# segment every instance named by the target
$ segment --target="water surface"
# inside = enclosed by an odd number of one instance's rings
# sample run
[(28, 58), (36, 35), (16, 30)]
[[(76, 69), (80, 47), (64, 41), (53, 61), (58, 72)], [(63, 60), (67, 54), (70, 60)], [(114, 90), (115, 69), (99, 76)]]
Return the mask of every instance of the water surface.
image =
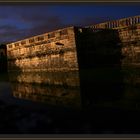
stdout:
[[(139, 68), (126, 68), (121, 70), (121, 77), (123, 77), (123, 80), (115, 80), (110, 77), (103, 74), (102, 70), (104, 73), (110, 72), (107, 68), (107, 72), (103, 69), (97, 70), (94, 69), (93, 74), (91, 74), (91, 70), (83, 76), (88, 77), (87, 78), (83, 85), (78, 72), (62, 73), (16, 73), (0, 74), (0, 133), (3, 134), (23, 134), (69, 134), (82, 134), (84, 133), (89, 134), (106, 133), (110, 134), (119, 133), (135, 133), (139, 134), (140, 132), (140, 83), (139, 76), (140, 78)], [(115, 95), (113, 99), (111, 95)], [(84, 87), (80, 87), (81, 84)], [(118, 92), (118, 96), (116, 96)]]

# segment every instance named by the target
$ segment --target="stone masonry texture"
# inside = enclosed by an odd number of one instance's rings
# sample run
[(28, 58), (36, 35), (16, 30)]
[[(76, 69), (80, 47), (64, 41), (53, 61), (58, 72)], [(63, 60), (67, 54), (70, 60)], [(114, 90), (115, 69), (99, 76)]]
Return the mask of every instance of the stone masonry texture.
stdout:
[[(116, 59), (119, 63), (123, 64), (138, 64), (140, 56), (140, 46), (139, 48), (140, 42), (140, 16), (133, 16), (135, 17), (126, 18), (107, 22), (85, 27), (70, 27), (62, 29), (36, 36), (19, 41), (8, 44), (7, 45), (8, 69), (8, 71), (62, 71), (79, 70), (79, 67), (87, 67), (92, 64), (99, 64), (101, 60), (102, 64), (106, 63), (112, 58), (112, 62), (107, 63), (116, 63)], [(94, 54), (94, 60), (92, 60)]]
[(74, 27), (70, 27), (60, 30), (59, 30), (41, 35), (37, 36), (27, 39), (10, 44), (7, 45), (8, 61), (8, 65), (9, 71), (13, 70), (30, 71), (58, 71), (76, 70), (78, 69), (77, 54), (75, 40), (75, 36)]

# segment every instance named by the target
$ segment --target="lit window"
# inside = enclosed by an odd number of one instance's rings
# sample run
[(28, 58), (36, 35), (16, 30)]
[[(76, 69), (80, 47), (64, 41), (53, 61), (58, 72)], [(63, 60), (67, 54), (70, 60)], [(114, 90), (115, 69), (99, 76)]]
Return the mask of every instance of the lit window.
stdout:
[(25, 45), (26, 43), (26, 41), (21, 41), (21, 45)]
[(8, 45), (9, 48), (12, 48), (12, 45)]
[(68, 34), (67, 29), (62, 30), (60, 31), (60, 35), (64, 35)]
[(15, 46), (19, 46), (19, 43), (15, 43)]
[(41, 36), (37, 37), (37, 40), (40, 41), (44, 40), (44, 36)]
[(52, 38), (55, 37), (55, 33), (50, 33), (49, 35), (48, 33), (48, 38)]
[(35, 41), (33, 37), (32, 39), (29, 39), (29, 43), (33, 43)]
[(59, 42), (56, 42), (55, 44), (60, 47), (60, 46), (64, 46), (64, 44)]

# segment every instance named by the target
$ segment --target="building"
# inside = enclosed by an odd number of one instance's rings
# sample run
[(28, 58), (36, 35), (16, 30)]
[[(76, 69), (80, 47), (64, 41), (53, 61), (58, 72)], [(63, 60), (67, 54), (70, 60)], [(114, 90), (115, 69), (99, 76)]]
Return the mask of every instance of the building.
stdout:
[(69, 28), (62, 29), (36, 36), (9, 44), (7, 45), (8, 65), (8, 71), (13, 70), (32, 71), (56, 71), (60, 70), (61, 71), (74, 70), (78, 70), (77, 55), (75, 38), (74, 27), (67, 27)]
[[(124, 79), (126, 79), (129, 77), (138, 77), (133, 73), (129, 72), (132, 76), (128, 74), (125, 78), (122, 72), (122, 67), (127, 65), (140, 65), (140, 16), (133, 17), (102, 23), (85, 27), (69, 27), (61, 29), (35, 36), (25, 39), (11, 43), (7, 44), (7, 45), (8, 72), (16, 71), (17, 76), (13, 75), (11, 76), (13, 81), (17, 81), (21, 83), (25, 82), (26, 83), (52, 84), (62, 86), (80, 86), (81, 94), (84, 104), (88, 104), (91, 102), (95, 102), (103, 100), (110, 100), (119, 98), (123, 95), (124, 89)], [(64, 78), (56, 78), (58, 74), (57, 72), (63, 73), (67, 76)], [(44, 72), (52, 72), (50, 78), (48, 75), (44, 75)], [(68, 75), (71, 71), (74, 76)], [(138, 80), (133, 79), (134, 82)], [(23, 73), (17, 73), (18, 71)], [(131, 82), (133, 80), (127, 80)], [(86, 92), (88, 91), (94, 91), (92, 92)]]
[(137, 24), (139, 24), (140, 22), (140, 16), (132, 16), (134, 17), (130, 17), (116, 20), (108, 21), (103, 23), (95, 24), (97, 25), (86, 26), (94, 29), (104, 28), (102, 29), (118, 29), (130, 26)]
[[(119, 46), (120, 44), (119, 51), (121, 47), (121, 53), (123, 56), (122, 64), (139, 63), (140, 53), (140, 47), (139, 49), (140, 41), (140, 16), (133, 16), (135, 17), (126, 18), (118, 20), (102, 23), (95, 25), (84, 27), (70, 27), (62, 29), (36, 36), (15, 42), (8, 44), (7, 45), (8, 68), (8, 70), (15, 70), (30, 71), (34, 70), (49, 71), (59, 71), (78, 70), (79, 66), (78, 65), (78, 60), (83, 54), (79, 56), (78, 54), (83, 50), (77, 51), (83, 45), (83, 41), (80, 45), (78, 40), (84, 40), (85, 43), (87, 38), (88, 42), (90, 38), (96, 42), (96, 37), (92, 37), (90, 36), (96, 36), (96, 34), (100, 34), (100, 36), (97, 35), (99, 39), (102, 43), (108, 41), (108, 44), (112, 37), (104, 39), (102, 34), (106, 34), (105, 36), (110, 32), (116, 32), (115, 34), (113, 33), (114, 37), (118, 42)], [(98, 43), (94, 44), (93, 41), (90, 40), (91, 45), (92, 46), (94, 45), (98, 51)], [(88, 50), (86, 49), (88, 44), (87, 42), (83, 48), (85, 54)], [(96, 53), (95, 49), (91, 46), (90, 52)], [(109, 51), (107, 48), (108, 47), (100, 49), (100, 53), (105, 49)], [(84, 62), (84, 60), (81, 61)]]

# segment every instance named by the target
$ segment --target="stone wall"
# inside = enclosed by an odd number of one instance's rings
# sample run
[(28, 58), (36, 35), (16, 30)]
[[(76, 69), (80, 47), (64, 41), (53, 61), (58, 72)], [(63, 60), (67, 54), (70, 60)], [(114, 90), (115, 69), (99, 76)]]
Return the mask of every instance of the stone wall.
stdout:
[(62, 86), (66, 87), (68, 86), (71, 87), (78, 87), (80, 85), (79, 80), (79, 75), (78, 71), (63, 72), (59, 71), (61, 72), (21, 72), (23, 73), (13, 72), (9, 73), (9, 80), (13, 83), (22, 83), (20, 84), (24, 83), (33, 84), (50, 85)]
[[(85, 28), (79, 28), (71, 27), (59, 30), (12, 43), (7, 45), (8, 61), (8, 71), (21, 71), (25, 73), (18, 72), (16, 76), (11, 73), (11, 77), (10, 79), (13, 83), (18, 85), (13, 87), (14, 91), (14, 96), (20, 98), (27, 98), (25, 99), (33, 98), (36, 100), (51, 100), (49, 95), (54, 93), (47, 92), (47, 88), (46, 90), (37, 93), (43, 94), (44, 91), (48, 94), (43, 98), (37, 95), (36, 91), (31, 91), (33, 90), (29, 87), (35, 84), (48, 84), (54, 86), (59, 86), (65, 89), (66, 86), (71, 88), (80, 86), (80, 93), (82, 105), (87, 106), (91, 106), (97, 103), (115, 100), (113, 101), (119, 100), (124, 97), (128, 95), (126, 87), (130, 87), (130, 85), (139, 86), (140, 78), (139, 67), (132, 67), (132, 65), (139, 66), (140, 58), (140, 16), (129, 18), (123, 19), (113, 22), (101, 23), (100, 26), (92, 26)], [(77, 91), (69, 90), (66, 97), (65, 95), (64, 97), (58, 94), (54, 99), (54, 103), (57, 102), (64, 102), (60, 99), (64, 99), (67, 102), (75, 100), (78, 96)], [(23, 89), (27, 89), (27, 94)], [(131, 67), (123, 67), (129, 65)], [(39, 90), (42, 90), (39, 85)], [(69, 73), (73, 71), (75, 73)], [(22, 94), (17, 94), (20, 92)], [(75, 97), (73, 96), (75, 93)]]
[(136, 25), (130, 26), (120, 29), (118, 29), (119, 36), (121, 41), (121, 44), (120, 44), (122, 47), (122, 56), (123, 54), (122, 64), (126, 64), (129, 65), (133, 64), (138, 65), (140, 64), (140, 25), (138, 24)]
[(71, 107), (77, 108), (75, 107), (80, 107), (81, 103), (80, 102), (80, 90), (77, 88), (66, 88), (63, 86), (48, 86), (34, 85), (27, 83), (12, 83), (11, 85), (13, 92), (13, 96), (17, 98), (29, 100), (40, 102), (41, 102), (45, 103), (49, 105)]
[(104, 28), (109, 29), (115, 29), (127, 27), (133, 25), (140, 23), (140, 16), (134, 16), (132, 17), (124, 18), (116, 20), (109, 21), (93, 25), (89, 26), (90, 28), (97, 29), (101, 28), (106, 29)]
[[(122, 55), (121, 62), (122, 60), (122, 64), (139, 63), (140, 53), (140, 49), (139, 47), (140, 43), (139, 38), (140, 40), (140, 16), (136, 16), (134, 17), (117, 20), (115, 22), (109, 22), (98, 24), (100, 25), (98, 28), (102, 27), (103, 29), (96, 29), (92, 26), (85, 28), (80, 28), (70, 27), (54, 31), (54, 32), (47, 33), (37, 36), (32, 37), (27, 39), (15, 42), (7, 45), (8, 65), (8, 69), (9, 71), (13, 70), (28, 71), (61, 71), (78, 70), (78, 63), (86, 65), (84, 63), (86, 55), (92, 52), (94, 56), (97, 55), (97, 59), (102, 61), (101, 58), (104, 54), (103, 53), (109, 53), (111, 58), (114, 54), (111, 55), (113, 53), (118, 49), (119, 52), (121, 48), (119, 56)], [(116, 38), (115, 46), (117, 44), (118, 48), (113, 48), (115, 47), (110, 48), (107, 46), (112, 45), (110, 41)], [(112, 25), (107, 27), (109, 28), (107, 30), (105, 26), (101, 26), (102, 25), (107, 23)], [(78, 61), (77, 57), (77, 53), (82, 53), (78, 57), (83, 59)], [(89, 32), (89, 28), (94, 29), (94, 34)], [(83, 48), (80, 51), (77, 52), (78, 45)], [(80, 45), (78, 44), (79, 40), (82, 40)], [(99, 48), (101, 43), (103, 47)], [(102, 43), (108, 42), (109, 43), (104, 44)], [(99, 43), (96, 43), (98, 39)], [(83, 43), (84, 43), (84, 47), (82, 47)], [(92, 59), (88, 57), (90, 61)], [(107, 61), (110, 61), (109, 57)], [(76, 38), (76, 36), (80, 36)], [(118, 44), (116, 43), (118, 40)], [(88, 29), (88, 34), (87, 32)], [(95, 61), (95, 56), (94, 59)]]
[(9, 44), (7, 46), (8, 66), (8, 70), (10, 71), (14, 70), (27, 71), (61, 71), (78, 70), (77, 54), (75, 40), (75, 36), (74, 27), (71, 27), (59, 30), (58, 30), (37, 36)]
[(125, 64), (130, 65), (132, 64), (139, 65), (140, 59), (140, 16), (133, 16), (135, 17), (130, 17), (117, 20), (110, 21), (90, 26), (88, 27), (96, 31), (98, 29), (111, 29), (119, 33), (118, 34), (118, 35), (120, 42), (118, 42), (118, 46), (120, 46), (122, 55), (123, 57), (121, 59), (123, 65)]

